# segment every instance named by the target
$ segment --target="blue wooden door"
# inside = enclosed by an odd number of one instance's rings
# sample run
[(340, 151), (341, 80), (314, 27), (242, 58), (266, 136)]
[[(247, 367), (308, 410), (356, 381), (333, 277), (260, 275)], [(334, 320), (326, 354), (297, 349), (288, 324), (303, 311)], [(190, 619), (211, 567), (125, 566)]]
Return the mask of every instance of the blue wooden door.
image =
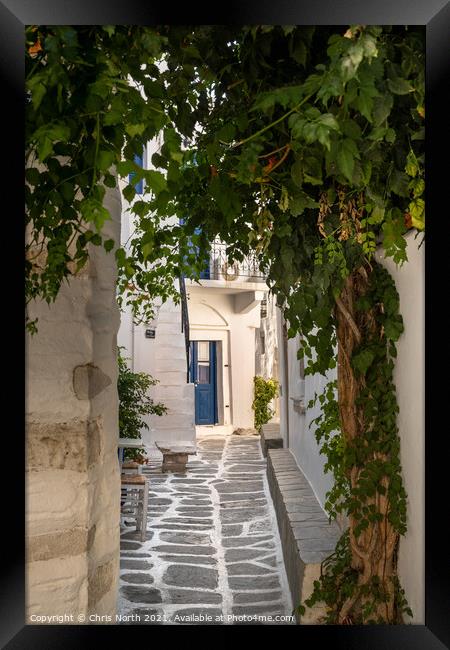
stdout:
[(216, 342), (210, 341), (191, 341), (190, 346), (190, 381), (195, 384), (195, 423), (199, 425), (212, 424), (217, 423), (217, 389), (216, 366)]

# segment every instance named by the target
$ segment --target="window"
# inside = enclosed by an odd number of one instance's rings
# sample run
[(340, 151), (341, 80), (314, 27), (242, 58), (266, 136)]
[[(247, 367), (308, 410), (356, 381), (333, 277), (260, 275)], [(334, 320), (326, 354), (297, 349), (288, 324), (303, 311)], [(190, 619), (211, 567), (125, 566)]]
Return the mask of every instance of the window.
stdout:
[(199, 361), (198, 364), (198, 383), (201, 384), (209, 384), (210, 382), (210, 367), (209, 362), (203, 362)]
[(210, 341), (198, 341), (197, 346), (197, 380), (199, 384), (210, 384)]
[(209, 362), (209, 341), (198, 341), (198, 361), (205, 361)]
[(267, 300), (265, 297), (262, 301), (261, 299), (261, 308), (260, 317), (262, 318), (266, 318), (267, 316)]
[[(134, 160), (135, 164), (142, 168), (144, 167), (144, 160), (145, 148), (141, 156), (139, 156), (135, 154), (134, 156)], [(134, 185), (137, 194), (143, 194), (143, 178)], [(129, 182), (132, 183), (134, 178), (137, 175), (133, 172), (129, 174)]]

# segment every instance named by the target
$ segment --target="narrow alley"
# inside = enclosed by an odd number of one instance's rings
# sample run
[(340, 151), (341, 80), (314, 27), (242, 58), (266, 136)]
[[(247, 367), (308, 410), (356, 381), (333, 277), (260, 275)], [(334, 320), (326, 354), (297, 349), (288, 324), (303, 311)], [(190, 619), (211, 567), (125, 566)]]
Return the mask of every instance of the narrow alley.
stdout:
[(197, 456), (191, 456), (185, 474), (161, 473), (161, 461), (153, 461), (142, 471), (150, 477), (147, 541), (141, 543), (133, 527), (122, 531), (120, 581), (118, 612), (129, 624), (222, 624), (293, 624), (291, 603), (275, 515), (266, 479), (266, 462), (261, 453), (259, 436), (223, 436), (200, 434), (197, 443)]
[[(318, 625), (320, 635), (332, 635), (333, 650), (355, 633), (363, 635), (354, 647), (377, 650), (380, 627), (405, 636), (404, 647), (435, 648), (440, 632), (424, 623), (449, 619), (440, 584), (447, 552), (426, 542), (427, 506), (448, 493), (443, 483), (429, 497), (424, 464), (430, 463), (434, 482), (447, 476), (434, 424), (426, 437), (426, 237), (427, 187), (442, 187), (427, 174), (427, 70), (437, 66), (433, 84), (440, 90), (440, 59), (447, 57), (444, 0), (422, 4), (421, 19), (391, 20), (392, 1), (375, 22), (350, 19), (339, 2), (339, 20), (316, 24), (302, 13), (273, 24), (181, 24), (155, 24), (128, 16), (115, 25), (115, 11), (75, 21), (80, 3), (29, 3), (0, 2), (8, 39), (1, 39), (8, 73), (5, 94), (24, 129), (24, 169), (17, 171), (24, 193), (8, 191), (23, 203), (8, 211), (8, 224), (24, 211), (25, 386), (25, 417), (23, 498), (25, 534), (9, 545), (4, 570), (6, 615), (0, 625), (0, 649), (92, 647), (116, 625), (193, 625), (253, 625), (298, 626), (299, 639)], [(34, 5), (58, 5), (59, 25), (53, 10), (36, 23)], [(433, 414), (445, 402), (433, 377)], [(13, 13), (11, 4), (34, 6), (28, 21), (25, 8)], [(14, 499), (13, 516), (20, 519), (21, 499)], [(63, 6), (75, 5), (64, 20)], [(23, 422), (6, 429), (22, 432)]]

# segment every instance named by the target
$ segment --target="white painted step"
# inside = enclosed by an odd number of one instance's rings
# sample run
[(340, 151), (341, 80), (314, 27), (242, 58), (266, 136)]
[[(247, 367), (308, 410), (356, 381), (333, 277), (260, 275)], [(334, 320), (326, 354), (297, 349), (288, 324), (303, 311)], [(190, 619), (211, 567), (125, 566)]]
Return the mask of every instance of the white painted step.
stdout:
[(184, 372), (184, 379), (186, 382), (186, 373), (187, 371), (186, 360), (181, 358), (173, 358), (169, 359), (155, 359), (155, 375), (158, 377), (162, 377), (162, 374), (168, 372), (180, 371)]
[(157, 349), (155, 349), (155, 353), (157, 352), (159, 347), (164, 348), (165, 347), (185, 349), (185, 338), (183, 334), (175, 335), (171, 333), (165, 333), (164, 330), (159, 330), (156, 335), (155, 341), (157, 341)]
[[(173, 412), (187, 414), (191, 412), (193, 405), (193, 401), (189, 398), (183, 398), (181, 395), (177, 398), (169, 398), (162, 394), (158, 397), (158, 401), (163, 401), (164, 405), (169, 409), (169, 412)], [(156, 398), (152, 395), (153, 399)]]
[(174, 300), (167, 300), (161, 307), (159, 311), (159, 316), (163, 313), (176, 313), (180, 314), (181, 312), (181, 303), (175, 304)]
[(156, 339), (161, 331), (165, 334), (176, 336), (181, 334), (184, 339), (184, 334), (181, 330), (181, 324), (178, 322), (168, 322), (164, 321), (162, 322), (158, 321), (156, 332)]
[(175, 346), (171, 347), (167, 346), (161, 346), (161, 348), (155, 348), (155, 361), (158, 361), (160, 359), (167, 360), (174, 359), (178, 359), (183, 360), (186, 364), (186, 350), (184, 345), (182, 346)]
[(169, 399), (186, 399), (191, 400), (194, 404), (194, 394), (195, 388), (194, 384), (186, 384), (186, 373), (184, 376), (184, 383), (176, 385), (169, 385), (162, 382), (153, 387), (150, 393), (153, 399), (164, 400), (164, 398)]
[(159, 380), (161, 386), (179, 386), (186, 385), (186, 367), (184, 370), (174, 371), (163, 371), (154, 373), (156, 379)]

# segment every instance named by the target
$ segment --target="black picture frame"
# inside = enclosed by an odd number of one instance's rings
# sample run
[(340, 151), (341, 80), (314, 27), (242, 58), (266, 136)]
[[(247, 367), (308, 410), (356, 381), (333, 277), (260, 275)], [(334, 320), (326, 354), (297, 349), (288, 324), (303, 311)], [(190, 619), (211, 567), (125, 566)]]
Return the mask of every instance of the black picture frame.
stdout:
[[(159, 2), (103, 0), (0, 0), (0, 67), (2, 72), (3, 124), (3, 205), (4, 231), (3, 250), (10, 253), (12, 262), (4, 268), (4, 289), (8, 302), (5, 339), (14, 356), (15, 381), (8, 379), (7, 402), (3, 411), (8, 447), (4, 447), (4, 470), (11, 471), (11, 478), (5, 478), (8, 495), (3, 501), (3, 535), (7, 550), (2, 555), (0, 606), (0, 646), (12, 650), (23, 648), (93, 648), (110, 636), (120, 643), (136, 643), (135, 633), (146, 633), (147, 645), (154, 643), (155, 628), (134, 627), (133, 632), (126, 626), (25, 626), (24, 510), (25, 500), (22, 460), (25, 456), (24, 425), (24, 337), (22, 264), (23, 228), (20, 216), (23, 206), (23, 192), (24, 40), (24, 25), (29, 24), (306, 24), (320, 25), (373, 24), (425, 25), (427, 46), (426, 72), (427, 86), (426, 102), (427, 210), (429, 216), (426, 239), (426, 568), (426, 625), (382, 626), (316, 626), (276, 627), (276, 634), (293, 633), (296, 646), (302, 648), (312, 644), (344, 649), (441, 650), (450, 646), (450, 597), (448, 563), (448, 537), (443, 529), (446, 519), (448, 456), (443, 451), (449, 427), (438, 420), (448, 401), (447, 381), (436, 376), (448, 338), (446, 320), (439, 313), (446, 305), (448, 273), (448, 225), (450, 218), (445, 191), (449, 184), (447, 177), (449, 147), (448, 108), (441, 98), (449, 84), (450, 38), (450, 5), (447, 0), (380, 0), (363, 2), (359, 0), (272, 0), (261, 0), (245, 4), (232, 0), (207, 8), (190, 3), (178, 8)], [(240, 626), (220, 626), (220, 638), (242, 631)], [(165, 626), (164, 637), (180, 632), (180, 626)], [(191, 626), (187, 633), (198, 633), (199, 626)]]

